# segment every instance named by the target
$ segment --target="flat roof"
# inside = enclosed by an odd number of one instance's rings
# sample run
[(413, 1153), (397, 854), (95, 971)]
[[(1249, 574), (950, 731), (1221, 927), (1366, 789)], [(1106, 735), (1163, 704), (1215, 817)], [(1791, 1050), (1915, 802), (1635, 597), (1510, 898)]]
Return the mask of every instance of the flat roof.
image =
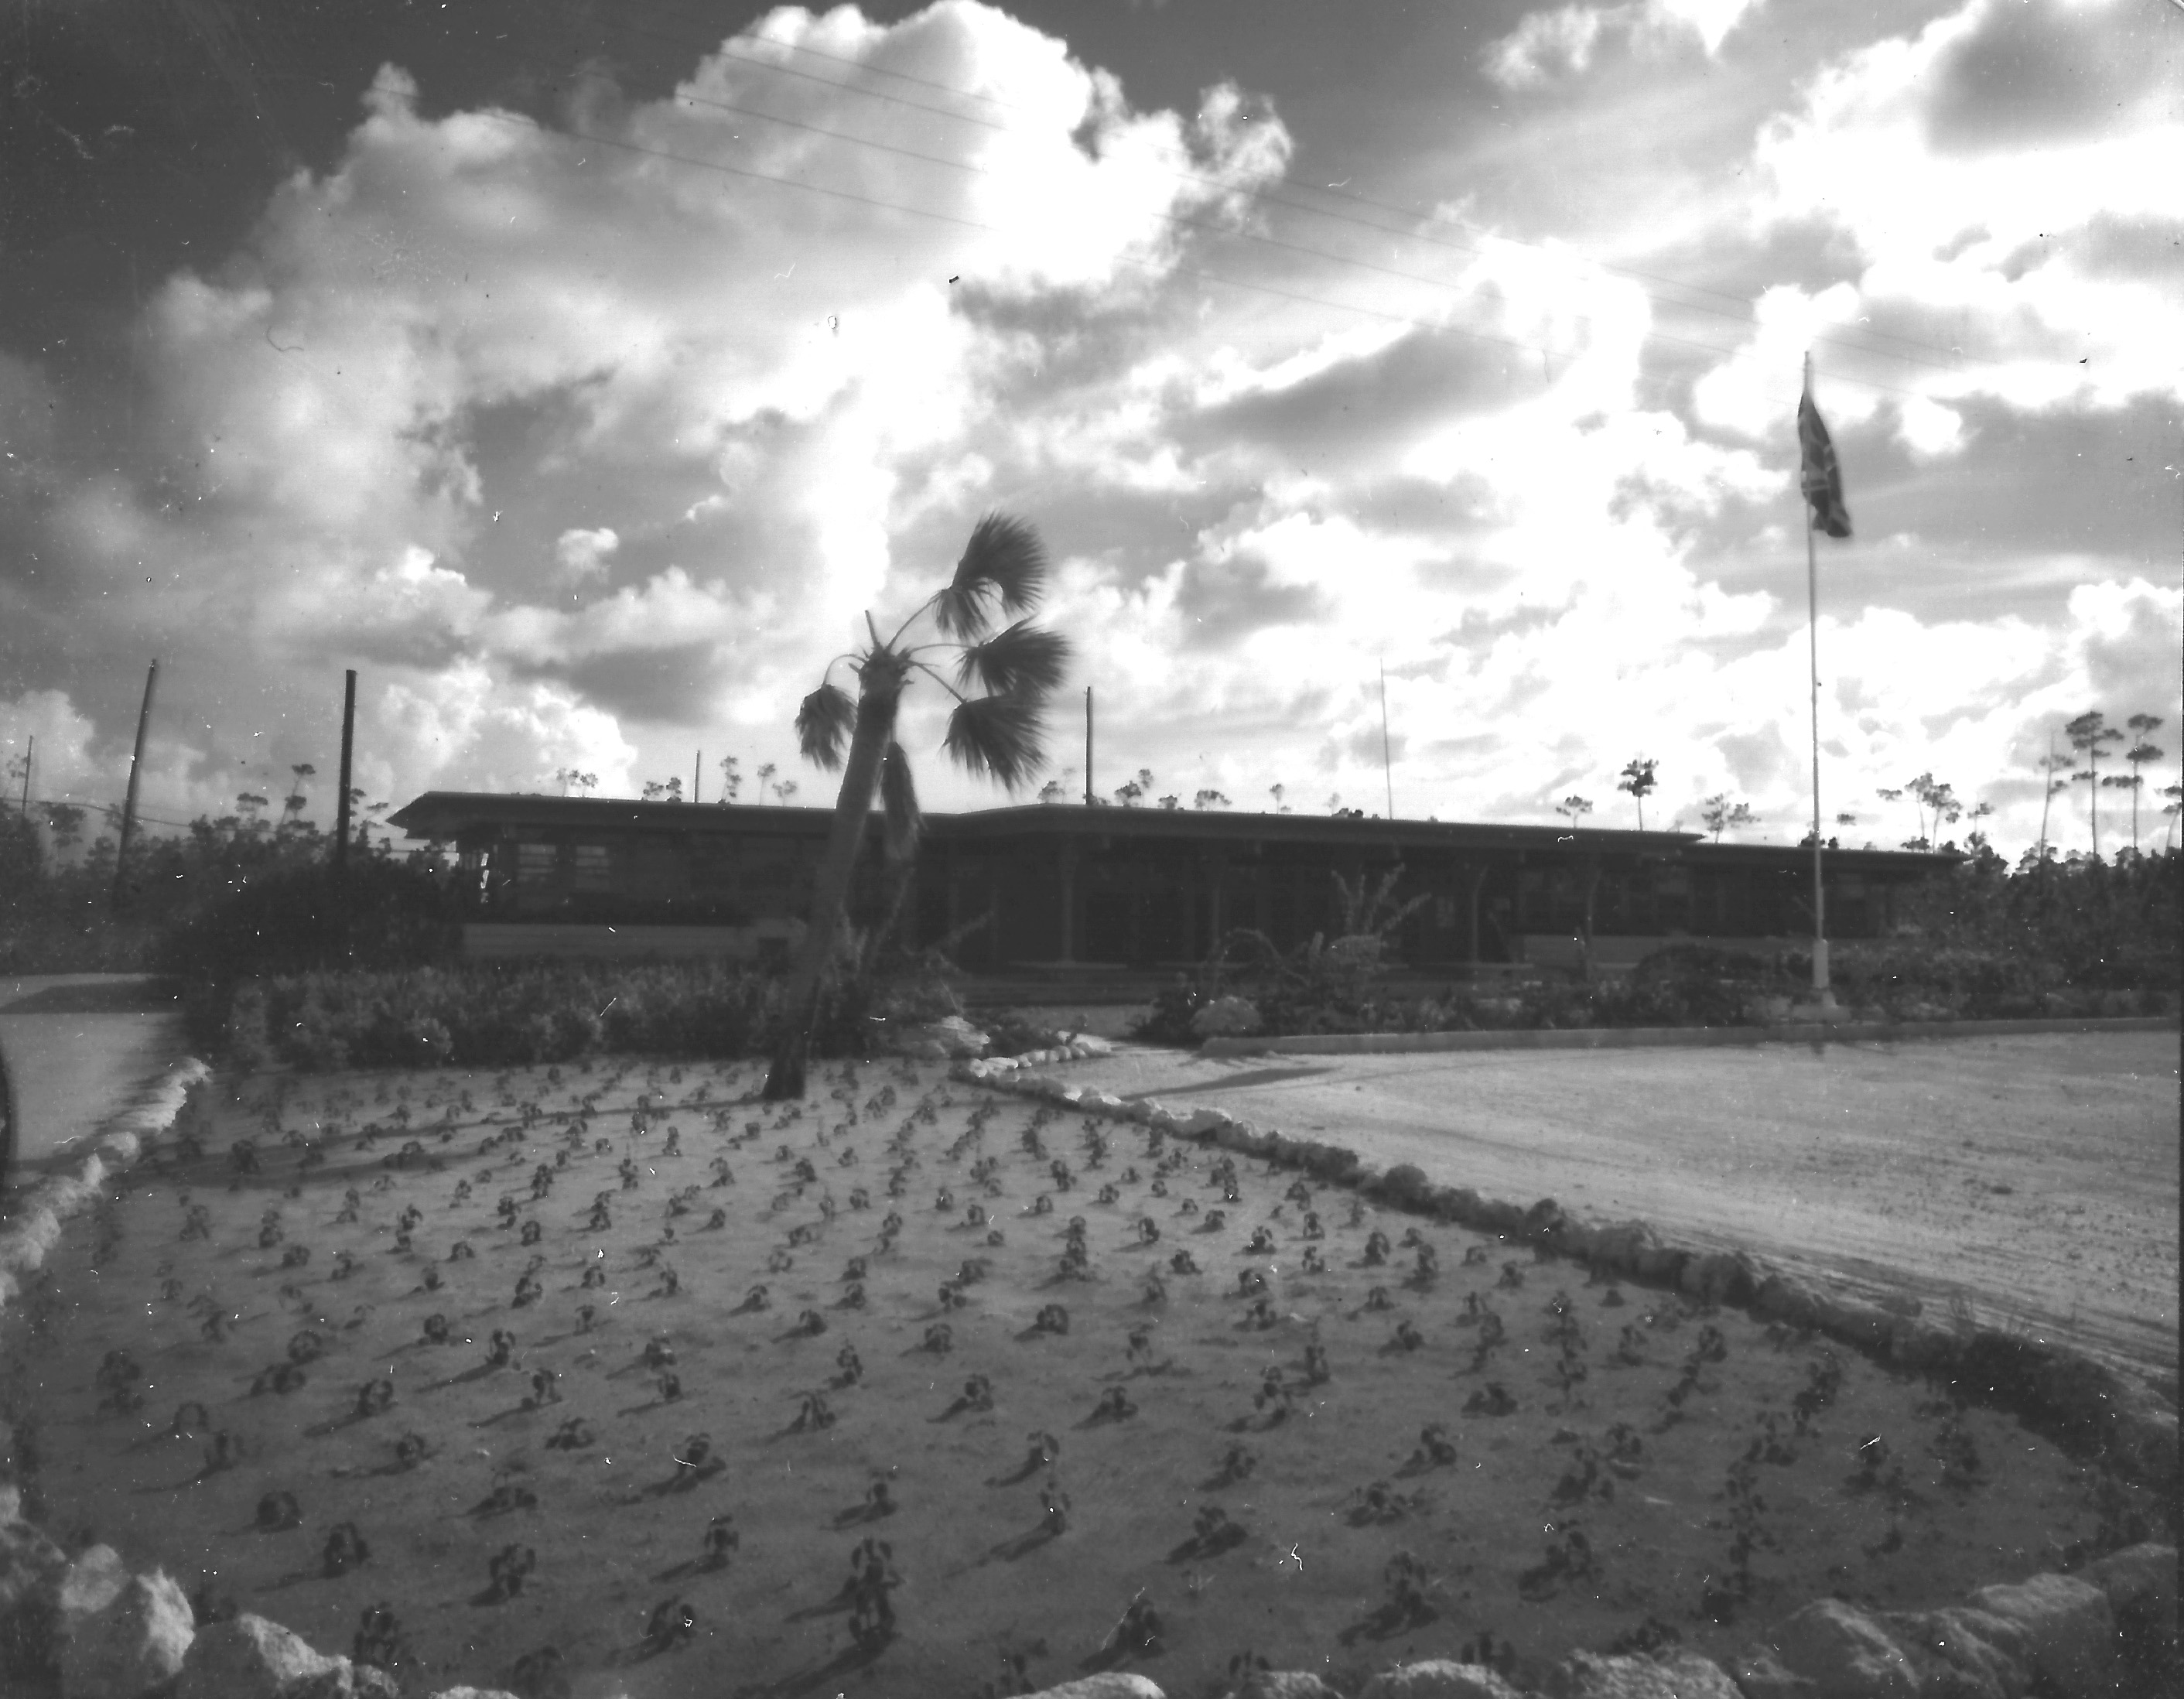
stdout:
[[(1625, 858), (1738, 866), (1809, 866), (1810, 846), (1712, 843), (1701, 833), (1239, 811), (1104, 806), (1071, 803), (1019, 805), (924, 816), (928, 836), (937, 841), (967, 844), (1093, 837), (1136, 841), (1342, 845), (1381, 849), (1574, 852)], [(832, 807), (688, 803), (506, 794), (426, 792), (387, 818), (413, 838), (452, 838), (478, 827), (822, 836), (833, 822)], [(1929, 872), (1964, 859), (1958, 853), (1846, 849), (1827, 850), (1827, 864), (1839, 872)], [(869, 827), (879, 828), (877, 809)]]

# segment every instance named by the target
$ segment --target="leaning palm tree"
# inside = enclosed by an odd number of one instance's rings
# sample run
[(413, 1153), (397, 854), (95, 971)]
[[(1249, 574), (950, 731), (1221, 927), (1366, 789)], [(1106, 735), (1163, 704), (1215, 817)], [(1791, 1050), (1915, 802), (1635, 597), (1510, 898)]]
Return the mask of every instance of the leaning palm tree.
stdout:
[[(803, 1096), (806, 1066), (826, 972), (836, 957), (855, 863), (876, 793), (882, 805), (886, 855), (899, 862), (914, 850), (921, 821), (908, 759), (894, 736), (900, 697), (913, 670), (928, 674), (957, 699), (943, 741), (950, 755), (967, 771), (991, 777), (1015, 792), (1045, 766), (1043, 709), (1070, 663), (1067, 642), (1021, 619), (993, 631), (995, 616), (1022, 614), (1037, 604), (1045, 588), (1046, 564), (1043, 544), (1028, 523), (992, 513), (977, 523), (950, 583), (926, 601), (884, 642), (867, 612), (872, 645), (861, 653), (842, 656), (859, 678), (857, 696), (825, 682), (800, 705), (795, 725), (803, 755), (827, 771), (846, 767), (826, 850), (816, 877), (808, 925), (785, 991), (782, 1022), (762, 1096), (769, 1101)], [(944, 642), (911, 643), (905, 639), (928, 612)], [(922, 658), (941, 649), (957, 651), (953, 683)]]

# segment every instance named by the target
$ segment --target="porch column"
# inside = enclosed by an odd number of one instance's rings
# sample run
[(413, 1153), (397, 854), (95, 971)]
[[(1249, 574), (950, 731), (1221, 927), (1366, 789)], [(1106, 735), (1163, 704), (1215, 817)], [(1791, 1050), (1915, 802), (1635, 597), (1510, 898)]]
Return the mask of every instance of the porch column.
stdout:
[(1490, 870), (1490, 864), (1482, 862), (1470, 876), (1468, 897), (1467, 962), (1475, 968), (1481, 962), (1480, 943), (1480, 900), (1484, 886)]
[(1078, 846), (1073, 838), (1064, 838), (1059, 845), (1058, 861), (1060, 894), (1060, 961), (1066, 963), (1074, 962), (1076, 885), (1078, 856)]

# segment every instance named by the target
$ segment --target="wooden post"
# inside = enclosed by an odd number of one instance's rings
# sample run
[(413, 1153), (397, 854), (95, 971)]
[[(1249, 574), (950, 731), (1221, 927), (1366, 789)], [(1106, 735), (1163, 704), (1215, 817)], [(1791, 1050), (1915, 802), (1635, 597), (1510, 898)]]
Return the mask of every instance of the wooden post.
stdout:
[(351, 825), (354, 722), (357, 675), (354, 670), (346, 671), (341, 738), (336, 838), (334, 858), (336, 867), (346, 872)]
[(140, 774), (158, 673), (157, 659), (151, 663), (142, 703), (123, 813), (111, 900), (117, 910), (122, 903), (127, 861), (134, 833)]
[(35, 754), (35, 734), (28, 734), (25, 752), (21, 797), (21, 814), (27, 821), (29, 796), (31, 788), (31, 772)]
[(1094, 704), (1093, 688), (1088, 684), (1085, 692), (1085, 715), (1084, 802), (1088, 807), (1094, 805), (1095, 794), (1093, 774), (1094, 737)]

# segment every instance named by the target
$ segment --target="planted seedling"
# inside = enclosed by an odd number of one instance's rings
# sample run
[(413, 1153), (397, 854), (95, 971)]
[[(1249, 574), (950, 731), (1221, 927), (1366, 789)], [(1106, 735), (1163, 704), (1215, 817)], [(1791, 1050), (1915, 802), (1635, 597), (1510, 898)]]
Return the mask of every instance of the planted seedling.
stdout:
[(337, 1578), (367, 1563), (370, 1558), (370, 1548), (354, 1521), (343, 1521), (335, 1525), (330, 1532), (322, 1551), (322, 1563), (325, 1574), (330, 1578)]

